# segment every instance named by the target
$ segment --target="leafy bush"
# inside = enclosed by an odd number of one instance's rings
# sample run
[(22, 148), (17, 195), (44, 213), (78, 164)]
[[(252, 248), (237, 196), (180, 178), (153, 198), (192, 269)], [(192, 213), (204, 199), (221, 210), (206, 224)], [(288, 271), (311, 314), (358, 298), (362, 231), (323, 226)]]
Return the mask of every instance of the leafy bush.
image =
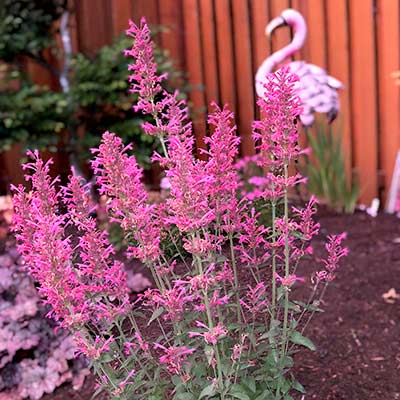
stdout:
[(50, 32), (53, 27), (53, 23), (58, 19), (66, 8), (67, 4), (67, 0), (37, 0), (33, 1), (29, 0), (2, 0), (0, 11), (0, 59), (8, 63), (15, 62), (18, 57), (24, 55), (41, 60), (42, 56), (41, 54), (42, 50), (49, 47), (53, 40)]
[[(143, 21), (140, 27), (132, 23), (129, 32), (135, 41), (132, 49), (126, 52), (136, 60), (130, 66), (132, 91), (138, 94), (136, 109), (152, 117), (143, 127), (147, 134), (159, 140), (164, 153), (153, 156), (165, 169), (169, 184), (169, 197), (161, 204), (152, 204), (142, 181), (142, 170), (121, 139), (112, 133), (106, 131), (91, 163), (101, 194), (108, 196), (107, 211), (125, 233), (129, 255), (143, 262), (152, 274), (156, 288), (149, 289), (132, 304), (128, 296), (125, 274), (121, 263), (116, 261), (106, 233), (98, 229), (91, 213), (93, 208), (87, 183), (73, 172), (66, 187), (59, 188), (49, 175), (51, 162), (44, 163), (38, 152), (30, 153), (32, 161), (24, 166), (31, 173), (25, 178), (33, 184), (29, 192), (22, 186), (14, 188), (15, 226), (19, 248), (32, 276), (39, 282), (44, 301), (52, 306), (51, 316), (63, 327), (72, 331), (80, 351), (92, 360), (93, 369), (99, 376), (99, 390), (105, 389), (114, 399), (178, 400), (215, 399), (293, 399), (292, 393), (305, 390), (292, 374), (293, 355), (300, 345), (314, 351), (316, 346), (303, 334), (310, 318), (317, 312), (320, 299), (328, 283), (334, 279), (339, 261), (348, 251), (341, 246), (346, 234), (329, 236), (326, 246), (328, 255), (311, 279), (310, 302), (304, 303), (293, 299), (291, 288), (298, 281), (305, 280), (295, 274), (299, 260), (313, 252), (309, 242), (319, 232), (319, 225), (313, 221), (317, 202), (313, 197), (304, 208), (289, 207), (288, 191), (303, 180), (300, 174), (290, 175), (289, 166), (302, 152), (297, 143), (298, 133), (294, 122), (300, 111), (300, 101), (295, 95), (294, 86), (298, 78), (286, 68), (268, 76), (265, 99), (259, 99), (263, 119), (254, 123), (254, 135), (260, 155), (258, 162), (266, 174), (261, 193), (257, 197), (270, 205), (272, 226), (262, 225), (251, 198), (238, 199), (239, 178), (235, 164), (239, 143), (231, 111), (217, 106), (209, 118), (211, 136), (205, 139), (207, 160), (198, 160), (193, 156), (194, 140), (186, 103), (161, 87), (163, 76), (157, 75), (149, 29)], [(173, 228), (172, 242), (177, 235), (190, 258), (185, 258), (178, 251), (172, 255), (164, 253), (162, 243)], [(282, 215), (276, 215), (279, 203), (283, 208)], [(71, 228), (76, 231), (78, 237), (70, 237)], [(66, 213), (60, 212), (60, 202)]]
[(334, 133), (331, 125), (326, 129), (324, 125), (320, 124), (315, 131), (315, 136), (312, 132), (307, 131), (308, 142), (311, 148), (312, 156), (308, 158), (306, 168), (306, 174), (308, 178), (308, 186), (311, 192), (316, 195), (318, 199), (332, 209), (339, 212), (353, 213), (359, 196), (359, 186), (356, 176), (352, 177), (351, 184), (347, 176), (342, 149), (341, 133)]
[[(88, 149), (98, 146), (102, 133), (107, 130), (117, 132), (125, 141), (134, 143), (134, 150), (139, 162), (147, 168), (150, 164), (150, 156), (155, 149), (160, 150), (153, 137), (144, 134), (141, 126), (147, 119), (135, 112), (132, 107), (132, 96), (129, 91), (129, 84), (126, 79), (126, 73), (128, 61), (122, 52), (129, 46), (128, 38), (122, 37), (116, 39), (112, 45), (103, 47), (92, 57), (80, 53), (73, 58), (71, 66), (73, 73), (71, 92), (71, 98), (77, 119), (74, 124), (83, 127), (85, 134), (80, 143), (82, 147), (79, 152), (83, 159), (87, 159), (89, 155)], [(160, 73), (167, 73), (171, 79), (176, 79), (180, 75), (173, 70), (172, 62), (166, 57), (166, 53), (156, 47), (155, 54)]]
[[(6, 82), (10, 76), (14, 81), (14, 85), (3, 84), (0, 94), (0, 151), (8, 150), (14, 143), (24, 142), (26, 148), (33, 148), (56, 150), (56, 145), (60, 143), (60, 132), (67, 133), (62, 140), (69, 153), (80, 155), (80, 161), (86, 161), (89, 155), (89, 149), (99, 144), (101, 134), (106, 130), (112, 130), (120, 134), (125, 140), (135, 143), (135, 152), (140, 163), (146, 167), (150, 166), (150, 155), (154, 149), (160, 150), (152, 137), (143, 134), (141, 126), (145, 119), (133, 111), (129, 97), (129, 87), (126, 76), (127, 61), (122, 52), (127, 46), (127, 40), (123, 37), (116, 39), (112, 45), (103, 47), (93, 56), (79, 53), (72, 57), (69, 77), (70, 81), (70, 93), (64, 93), (33, 85), (26, 75), (24, 59), (29, 58), (47, 69), (59, 80), (61, 72), (47, 61), (43, 53), (53, 42), (53, 25), (67, 7), (66, 0), (38, 1), (34, 2), (27, 0), (6, 0), (0, 12), (3, 17), (0, 23), (0, 59), (11, 64), (2, 80)], [(168, 73), (173, 80), (180, 75), (173, 70), (171, 62), (164, 51), (157, 49), (155, 51), (160, 73)], [(51, 51), (58, 52), (54, 45)], [(20, 85), (15, 85), (16, 81), (20, 81)]]
[(33, 147), (43, 148), (47, 146), (56, 146), (60, 139), (60, 132), (65, 129), (68, 117), (67, 102), (64, 95), (61, 93), (51, 91), (44, 87), (23, 84), (17, 91), (13, 90), (0, 91), (0, 151), (4, 151), (9, 150), (14, 143), (23, 142), (29, 147)]

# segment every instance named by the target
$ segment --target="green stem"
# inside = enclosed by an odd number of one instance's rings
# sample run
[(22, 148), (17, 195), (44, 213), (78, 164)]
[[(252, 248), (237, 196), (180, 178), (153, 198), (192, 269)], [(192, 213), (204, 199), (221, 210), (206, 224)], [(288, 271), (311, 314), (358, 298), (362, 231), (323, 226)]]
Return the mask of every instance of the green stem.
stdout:
[[(285, 278), (289, 277), (289, 270), (290, 252), (289, 248), (288, 215), (289, 214), (288, 207), (288, 188), (289, 187), (285, 186), (284, 193), (284, 225), (286, 230), (285, 235), (284, 251), (285, 259)], [(282, 362), (286, 356), (288, 336), (288, 322), (289, 300), (289, 292), (288, 288), (285, 289), (284, 306), (284, 314), (283, 325), (282, 338), (280, 360)], [(279, 379), (279, 382), (276, 393), (276, 400), (280, 399), (281, 385), (282, 379)], [(286, 161), (284, 164), (284, 174), (285, 182), (287, 182), (288, 176), (288, 164)]]
[(234, 276), (234, 289), (236, 297), (238, 321), (240, 325), (242, 320), (241, 317), (241, 312), (240, 299), (239, 290), (238, 277), (236, 263), (235, 256), (234, 252), (233, 239), (232, 233), (229, 233), (229, 239), (230, 247), (231, 259)]
[[(309, 323), (313, 317), (315, 313), (315, 310), (313, 310), (310, 315), (303, 327), (301, 331), (302, 335), (303, 334), (307, 327)], [(325, 293), (327, 286), (327, 282), (322, 290), (322, 292), (320, 298), (321, 301)]]
[(276, 228), (275, 224), (276, 214), (276, 205), (275, 201), (272, 201), (272, 242), (273, 246), (272, 257), (272, 320), (276, 319), (275, 318), (276, 298), (276, 254), (275, 250), (276, 236)]
[(126, 341), (126, 337), (120, 324), (117, 320), (115, 323), (115, 324), (117, 327), (118, 331), (120, 335), (120, 336), (124, 342)]
[[(218, 344), (213, 345), (216, 360), (218, 375), (218, 381), (221, 392), (221, 400), (224, 400), (225, 397), (223, 391), (223, 379), (222, 366), (219, 351)], [(206, 312), (208, 323), (209, 329), (212, 330), (214, 326), (209, 303), (208, 295), (207, 291), (203, 289), (204, 303), (206, 308)], [(199, 270), (200, 275), (203, 276), (202, 262), (198, 255), (195, 255), (195, 257)]]
[(129, 312), (128, 315), (128, 317), (134, 329), (140, 336), (141, 337), (143, 337), (140, 330), (135, 318), (132, 312)]
[(161, 292), (165, 290), (165, 287), (162, 278), (159, 276), (158, 275), (153, 265), (149, 263), (146, 263), (146, 265), (150, 270), (152, 274), (154, 280), (157, 287), (160, 291)]
[(115, 390), (119, 389), (118, 388), (118, 387), (114, 382), (112, 378), (110, 378), (110, 377), (106, 370), (102, 364), (103, 363), (99, 363), (96, 365), (98, 365), (102, 373), (106, 376), (108, 381), (110, 382), (114, 389)]
[[(284, 306), (283, 334), (281, 357), (285, 358), (288, 324), (289, 296), (289, 292), (287, 288), (285, 291)], [(289, 267), (290, 255), (288, 231), (286, 231), (285, 234), (285, 278), (287, 278), (290, 272)], [(284, 215), (285, 229), (288, 230), (288, 213), (289, 215), (288, 206), (288, 189), (286, 185), (284, 192)], [(284, 165), (284, 171), (285, 183), (288, 178), (288, 166), (286, 162)]]
[(176, 242), (170, 229), (167, 230), (167, 231), (175, 248), (181, 259), (188, 271), (190, 269), (182, 253), (179, 248), (178, 244)]
[(168, 337), (160, 321), (159, 322), (159, 318), (157, 318), (157, 322), (163, 335), (166, 342), (171, 343), (170, 339), (168, 339)]
[(164, 154), (166, 158), (170, 158), (169, 157), (165, 143), (164, 138), (160, 136), (159, 138)]

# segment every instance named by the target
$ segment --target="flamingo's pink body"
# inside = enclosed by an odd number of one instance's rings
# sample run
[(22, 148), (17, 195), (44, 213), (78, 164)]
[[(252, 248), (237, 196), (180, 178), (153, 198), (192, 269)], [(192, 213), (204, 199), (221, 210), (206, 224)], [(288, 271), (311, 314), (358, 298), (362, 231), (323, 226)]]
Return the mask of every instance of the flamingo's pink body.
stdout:
[[(305, 61), (296, 61), (290, 63), (290, 70), (298, 75), (300, 80), (298, 84), (298, 94), (303, 104), (303, 111), (300, 117), (301, 121), (304, 126), (310, 126), (314, 121), (314, 112), (326, 113), (331, 122), (336, 116), (339, 109), (339, 100), (337, 90), (343, 87), (342, 83), (336, 79), (328, 75), (326, 71), (315, 65), (306, 63)], [(293, 39), (290, 44), (274, 53), (263, 62), (257, 71), (255, 81), (256, 87), (256, 91), (259, 97), (263, 97), (265, 90), (263, 84), (267, 74), (271, 72), (276, 66), (291, 56), (303, 46), (306, 37), (307, 29), (304, 19), (300, 13), (292, 9), (288, 9), (282, 12), (281, 16), (274, 19), (267, 25), (266, 32), (269, 35), (278, 27), (282, 25), (288, 25), (293, 29), (294, 33)]]

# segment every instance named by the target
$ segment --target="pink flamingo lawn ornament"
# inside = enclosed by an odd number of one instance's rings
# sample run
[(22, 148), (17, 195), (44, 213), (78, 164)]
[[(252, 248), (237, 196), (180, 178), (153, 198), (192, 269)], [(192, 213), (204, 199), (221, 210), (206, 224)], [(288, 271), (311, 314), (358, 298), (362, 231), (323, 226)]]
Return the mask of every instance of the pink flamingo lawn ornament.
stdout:
[[(342, 83), (336, 79), (328, 75), (326, 71), (315, 65), (306, 63), (305, 61), (294, 61), (289, 64), (291, 72), (297, 74), (300, 78), (298, 94), (303, 104), (303, 111), (299, 118), (305, 127), (309, 127), (314, 123), (314, 112), (326, 113), (330, 123), (336, 118), (339, 108), (339, 102), (337, 90), (343, 87)], [(266, 27), (266, 33), (269, 37), (275, 29), (281, 26), (286, 25), (290, 26), (294, 32), (293, 39), (290, 44), (274, 53), (263, 62), (256, 73), (255, 82), (257, 95), (263, 98), (265, 90), (263, 85), (266, 75), (270, 72), (280, 63), (291, 56), (303, 46), (306, 37), (307, 29), (305, 21), (302, 15), (294, 9), (286, 9), (280, 16), (272, 20)]]

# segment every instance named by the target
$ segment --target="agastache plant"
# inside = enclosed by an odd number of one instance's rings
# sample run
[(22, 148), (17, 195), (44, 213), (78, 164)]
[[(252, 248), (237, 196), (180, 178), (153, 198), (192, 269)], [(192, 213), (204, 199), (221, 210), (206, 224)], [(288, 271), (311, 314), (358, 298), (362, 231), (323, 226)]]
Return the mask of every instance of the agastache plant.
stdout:
[[(186, 400), (207, 399), (291, 399), (292, 392), (305, 390), (291, 373), (293, 353), (299, 345), (314, 349), (314, 344), (302, 334), (330, 280), (334, 279), (339, 260), (348, 252), (341, 245), (345, 235), (331, 236), (326, 246), (328, 257), (312, 277), (310, 299), (306, 304), (292, 299), (292, 286), (307, 279), (295, 273), (302, 256), (312, 254), (311, 240), (319, 232), (319, 225), (313, 221), (317, 201), (312, 197), (305, 208), (290, 207), (289, 198), (293, 186), (305, 180), (300, 174), (292, 175), (290, 165), (301, 153), (296, 122), (302, 108), (294, 87), (298, 78), (286, 66), (269, 76), (265, 88), (265, 99), (258, 100), (264, 118), (254, 123), (254, 136), (259, 153), (257, 160), (265, 173), (256, 196), (240, 196), (243, 187), (236, 166), (239, 144), (233, 115), (226, 106), (222, 108), (213, 103), (214, 111), (209, 117), (211, 135), (205, 139), (204, 161), (194, 158), (194, 139), (186, 105), (177, 92), (170, 94), (160, 84), (167, 76), (157, 76), (149, 27), (143, 19), (138, 27), (132, 21), (127, 32), (134, 40), (133, 48), (125, 52), (135, 60), (129, 67), (131, 90), (140, 96), (135, 108), (154, 119), (142, 127), (148, 134), (157, 136), (162, 144), (163, 154), (155, 154), (153, 160), (164, 168), (170, 194), (162, 204), (150, 204), (142, 178), (142, 171), (129, 150), (115, 134), (106, 131), (92, 163), (100, 193), (108, 197), (107, 209), (112, 219), (121, 225), (128, 243), (127, 256), (139, 259), (151, 272), (155, 286), (128, 302), (124, 270), (121, 264), (113, 259), (113, 251), (104, 232), (99, 231), (91, 214), (92, 206), (87, 185), (72, 173), (69, 184), (59, 192), (49, 176), (49, 163), (44, 164), (36, 152), (32, 154), (34, 161), (26, 166), (32, 174), (26, 176), (33, 186), (29, 193), (23, 187), (15, 188), (15, 227), (20, 250), (45, 299), (53, 308), (52, 315), (73, 333), (80, 351), (89, 358), (98, 377), (98, 386), (117, 399)], [(255, 197), (262, 200), (271, 210), (271, 225), (263, 224), (254, 203)], [(172, 241), (177, 253), (171, 256), (164, 251), (164, 241)]]

